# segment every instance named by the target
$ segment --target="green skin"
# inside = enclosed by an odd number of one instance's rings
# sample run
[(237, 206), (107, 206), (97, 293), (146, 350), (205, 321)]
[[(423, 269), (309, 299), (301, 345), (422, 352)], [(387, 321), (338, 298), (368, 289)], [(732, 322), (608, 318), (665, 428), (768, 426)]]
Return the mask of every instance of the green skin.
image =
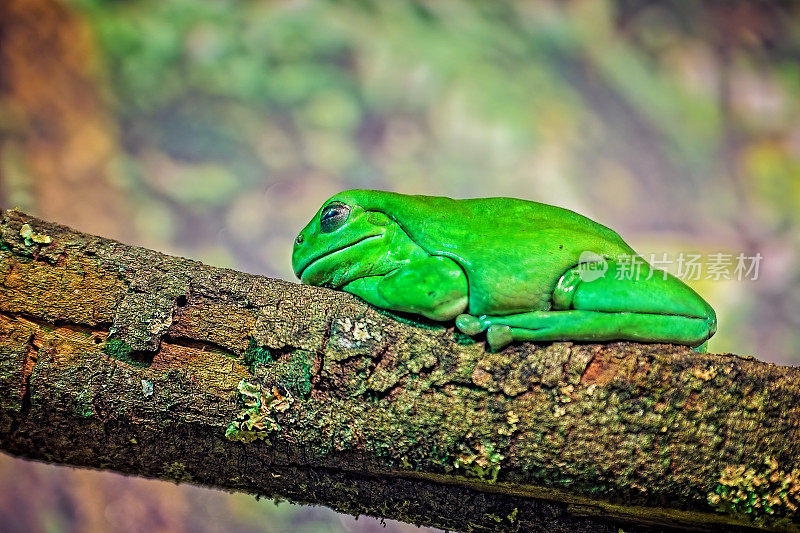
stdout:
[[(714, 310), (694, 291), (675, 277), (640, 262), (638, 275), (631, 276), (630, 258), (636, 254), (614, 231), (572, 211), (550, 205), (512, 198), (454, 199), (444, 197), (412, 196), (374, 190), (350, 190), (332, 196), (296, 238), (292, 259), (294, 271), (303, 283), (345, 290), (382, 309), (419, 314), (439, 322), (455, 319), (457, 328), (470, 336), (485, 331), (491, 348), (496, 351), (513, 341), (616, 341), (660, 342), (687, 345), (702, 351), (717, 328)], [(604, 262), (607, 267), (603, 276), (593, 275)], [(587, 257), (601, 261), (587, 264)]]

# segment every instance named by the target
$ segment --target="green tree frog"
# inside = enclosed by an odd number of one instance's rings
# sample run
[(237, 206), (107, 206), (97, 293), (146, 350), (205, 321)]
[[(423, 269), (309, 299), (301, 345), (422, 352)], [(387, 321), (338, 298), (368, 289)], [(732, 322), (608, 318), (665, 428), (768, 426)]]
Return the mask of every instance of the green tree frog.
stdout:
[(330, 197), (296, 238), (292, 258), (293, 270), (303, 283), (342, 289), (382, 309), (418, 314), (436, 321), (454, 321), (457, 328), (468, 336), (485, 332), (490, 348), (497, 351), (513, 341), (607, 341), (624, 340), (681, 344), (703, 350), (716, 329), (716, 314), (709, 304), (679, 279), (642, 261), (616, 232), (573, 211), (541, 203), (511, 198), (456, 199), (369, 190), (349, 190)]

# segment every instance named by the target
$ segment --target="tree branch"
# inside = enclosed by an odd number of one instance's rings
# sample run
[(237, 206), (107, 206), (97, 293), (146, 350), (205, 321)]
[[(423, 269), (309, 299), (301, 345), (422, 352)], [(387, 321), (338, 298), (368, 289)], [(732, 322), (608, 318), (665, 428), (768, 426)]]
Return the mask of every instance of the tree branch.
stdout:
[(0, 450), (30, 458), (204, 485), (325, 505), (347, 513), (362, 513), (463, 531), (617, 531), (617, 526), (720, 530), (734, 526), (799, 530), (800, 371), (733, 355), (701, 355), (680, 346), (631, 344), (517, 344), (496, 355), (440, 324), (387, 315), (347, 294), (218, 268), (84, 234), (13, 211), (4, 211), (0, 225)]

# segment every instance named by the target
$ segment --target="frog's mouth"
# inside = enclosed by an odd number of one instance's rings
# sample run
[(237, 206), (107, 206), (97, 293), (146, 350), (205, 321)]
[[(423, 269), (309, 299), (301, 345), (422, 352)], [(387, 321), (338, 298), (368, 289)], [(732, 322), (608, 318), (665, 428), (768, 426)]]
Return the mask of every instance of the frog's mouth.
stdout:
[(366, 241), (382, 237), (384, 233), (378, 233), (380, 234), (368, 235), (363, 237), (351, 243), (345, 244), (339, 247), (319, 255), (310, 257), (303, 266), (302, 264), (295, 273), (298, 278), (304, 283), (306, 283), (307, 273), (314, 270), (314, 267), (321, 265), (328, 259), (335, 259), (336, 255), (355, 247)]

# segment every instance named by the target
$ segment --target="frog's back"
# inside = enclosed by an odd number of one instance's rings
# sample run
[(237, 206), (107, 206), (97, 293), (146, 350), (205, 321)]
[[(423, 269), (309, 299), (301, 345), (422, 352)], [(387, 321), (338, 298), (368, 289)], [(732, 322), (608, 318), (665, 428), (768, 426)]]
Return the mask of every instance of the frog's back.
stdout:
[(343, 192), (335, 197), (360, 205), (367, 210), (381, 211), (397, 222), (412, 239), (430, 254), (450, 257), (464, 269), (469, 285), (469, 313), (474, 314), (507, 314), (548, 308), (555, 286), (563, 273), (577, 264), (582, 252), (589, 251), (611, 259), (634, 252), (616, 232), (573, 211), (532, 201), (510, 198), (455, 199), (431, 196), (411, 196), (381, 191), (356, 190)]

